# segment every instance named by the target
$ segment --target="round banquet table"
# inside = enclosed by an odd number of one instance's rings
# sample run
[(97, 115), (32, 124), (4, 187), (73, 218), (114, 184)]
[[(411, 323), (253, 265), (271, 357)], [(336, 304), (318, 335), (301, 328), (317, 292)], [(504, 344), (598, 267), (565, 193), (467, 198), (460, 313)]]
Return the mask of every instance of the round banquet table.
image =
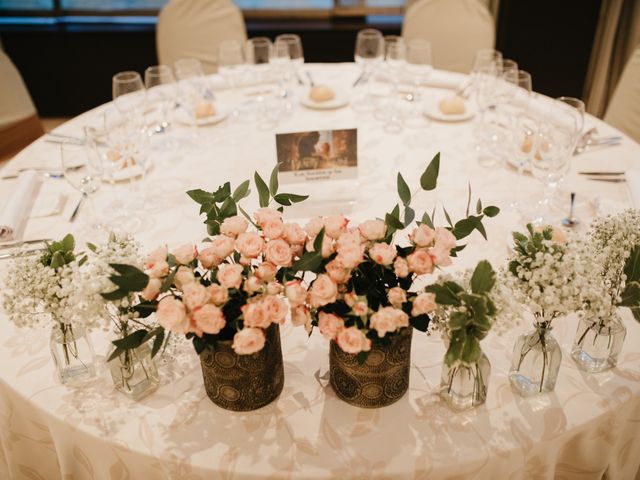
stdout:
[[(147, 479), (360, 478), (364, 479), (521, 478), (637, 479), (640, 455), (640, 326), (628, 315), (624, 316), (628, 334), (616, 369), (594, 375), (579, 371), (568, 355), (578, 319), (558, 319), (553, 332), (563, 349), (563, 358), (555, 392), (534, 398), (521, 398), (511, 391), (507, 377), (515, 337), (532, 326), (525, 323), (503, 335), (490, 335), (482, 344), (493, 366), (486, 405), (463, 413), (453, 413), (437, 397), (444, 347), (438, 335), (414, 334), (409, 392), (399, 402), (382, 409), (360, 409), (339, 401), (328, 384), (328, 344), (316, 331), (311, 337), (287, 324), (282, 331), (286, 386), (277, 401), (252, 413), (233, 413), (215, 406), (205, 394), (198, 360), (189, 343), (179, 347), (177, 360), (161, 359), (162, 387), (137, 403), (116, 392), (104, 368), (96, 379), (82, 386), (63, 386), (55, 379), (46, 330), (18, 330), (0, 309), (0, 479)], [(355, 223), (382, 215), (396, 203), (395, 172), (400, 168), (412, 185), (436, 151), (442, 152), (438, 191), (418, 194), (413, 204), (418, 212), (443, 204), (457, 216), (465, 212), (468, 181), (485, 205), (494, 204), (503, 208), (499, 216), (487, 221), (488, 242), (475, 233), (450, 270), (466, 268), (485, 257), (496, 267), (505, 263), (511, 230), (523, 227), (508, 204), (514, 197), (533, 202), (540, 194), (540, 183), (529, 175), (519, 180), (514, 169), (503, 167), (487, 170), (478, 164), (473, 147), (473, 122), (431, 123), (421, 131), (408, 128), (396, 135), (386, 133), (381, 122), (348, 107), (328, 112), (297, 106), (272, 129), (257, 124), (228, 121), (201, 128), (176, 127), (175, 135), (184, 134), (183, 149), (169, 152), (158, 145), (151, 150), (154, 167), (148, 172), (144, 224), (135, 235), (146, 251), (164, 242), (173, 247), (206, 236), (198, 208), (183, 192), (194, 187), (212, 190), (227, 180), (236, 185), (257, 170), (265, 177), (275, 165), (275, 132), (358, 127), (360, 181), (322, 201), (294, 210), (289, 219), (301, 221), (314, 214), (342, 211)], [(578, 192), (578, 216), (585, 222), (594, 216), (593, 200), (604, 199), (623, 207), (631, 203), (624, 183), (591, 182), (577, 175), (577, 170), (623, 170), (640, 165), (640, 145), (625, 136), (621, 146), (575, 156), (563, 189)], [(71, 224), (67, 219), (76, 202), (68, 202), (62, 215), (29, 219), (24, 238), (58, 238), (71, 230), (80, 242), (102, 240), (89, 226), (88, 208)], [(13, 159), (2, 172), (29, 165), (57, 165), (60, 147), (40, 139)], [(305, 65), (315, 74), (349, 86), (359, 74), (354, 64)], [(104, 106), (71, 120), (59, 131), (76, 135)], [(72, 193), (71, 187), (62, 180), (47, 179), (40, 191)], [(600, 135), (620, 134), (600, 120), (587, 116), (585, 129), (596, 125)], [(105, 334), (97, 331), (93, 339), (98, 353), (103, 356), (110, 348)], [(220, 106), (237, 101), (238, 92), (217, 91)], [(15, 180), (1, 180), (0, 204), (10, 195)], [(107, 184), (95, 196), (99, 208), (112, 192)], [(446, 93), (444, 89), (426, 88), (427, 99)], [(414, 141), (417, 135), (427, 135), (429, 147)], [(248, 211), (258, 203), (253, 194), (244, 205)], [(304, 186), (285, 186), (283, 190), (304, 193)], [(346, 191), (356, 198), (351, 202), (340, 200)]]

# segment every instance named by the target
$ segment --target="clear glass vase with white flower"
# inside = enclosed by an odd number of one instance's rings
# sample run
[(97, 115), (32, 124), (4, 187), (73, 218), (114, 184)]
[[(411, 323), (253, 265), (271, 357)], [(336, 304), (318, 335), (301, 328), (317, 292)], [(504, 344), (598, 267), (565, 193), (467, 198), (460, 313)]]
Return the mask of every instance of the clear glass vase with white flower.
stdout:
[(466, 213), (466, 217), (454, 224), (445, 212), (449, 227), (434, 227), (432, 214), (425, 213), (408, 236), (405, 247), (395, 243), (396, 236), (413, 224), (416, 214), (411, 205), (412, 199), (421, 191), (436, 189), (440, 158), (438, 153), (429, 163), (421, 177), (419, 186), (413, 193), (402, 175), (398, 173), (397, 184), (400, 201), (383, 219), (368, 220), (354, 228), (349, 226), (349, 220), (341, 215), (314, 218), (304, 227), (309, 236), (300, 260), (287, 269), (286, 295), (291, 306), (293, 322), (306, 328), (309, 333), (315, 325), (330, 342), (330, 382), (338, 397), (351, 404), (368, 408), (385, 406), (399, 400), (408, 389), (411, 343), (413, 328), (426, 332), (430, 320), (429, 313), (435, 306), (433, 294), (412, 291), (418, 279), (452, 263), (451, 258), (465, 247), (457, 242), (475, 230), (486, 236), (482, 220), (499, 214), (498, 207), (484, 207), (477, 201), (475, 214)]
[(474, 270), (470, 269), (456, 275), (443, 275), (433, 284), (426, 287), (424, 291), (435, 295), (436, 307), (431, 314), (430, 330), (438, 330), (446, 339), (447, 350), (444, 359), (440, 388), (440, 396), (453, 410), (464, 410), (484, 404), (486, 399), (491, 369), (490, 361), (481, 348), (480, 343), (495, 326), (499, 330), (506, 330), (519, 322), (518, 310), (513, 310), (508, 291), (487, 260), (478, 263)]
[(530, 396), (553, 391), (556, 383), (562, 357), (561, 347), (551, 333), (553, 320), (581, 310), (581, 291), (589, 287), (590, 279), (584, 258), (576, 247), (574, 241), (554, 234), (553, 228), (549, 227), (536, 230), (533, 225), (527, 224), (527, 234), (513, 232), (514, 244), (513, 255), (508, 267), (507, 280), (516, 300), (533, 316), (535, 331), (519, 337), (514, 347), (509, 379), (514, 390), (522, 396)]
[[(155, 312), (157, 327), (135, 331), (116, 346), (123, 348), (133, 348), (153, 339), (154, 344), (161, 343), (165, 332), (184, 335), (191, 340), (200, 357), (206, 391), (213, 402), (226, 409), (240, 411), (257, 409), (273, 401), (282, 391), (284, 376), (279, 328), (284, 323), (288, 310), (283, 298), (282, 270), (296, 261), (308, 237), (298, 224), (283, 222), (282, 207), (304, 200), (305, 196), (278, 192), (277, 169), (273, 170), (268, 186), (256, 172), (255, 179), (261, 207), (251, 218), (238, 203), (250, 194), (248, 180), (232, 191), (228, 182), (213, 192), (194, 190), (186, 193), (201, 206), (210, 236), (198, 246), (189, 242), (170, 251), (164, 245), (149, 253), (142, 270), (132, 267), (113, 280), (123, 292), (137, 291), (144, 300), (142, 308)], [(133, 286), (129, 280), (134, 277), (141, 280)], [(269, 208), (271, 202), (277, 203), (279, 207)]]
[[(636, 210), (630, 209), (615, 215), (598, 218), (593, 222), (583, 241), (584, 254), (593, 270), (591, 288), (583, 291), (583, 308), (570, 355), (580, 369), (590, 372), (600, 372), (616, 366), (626, 335), (626, 329), (621, 318), (621, 307), (629, 308), (636, 321), (640, 321), (640, 213)], [(601, 289), (597, 288), (600, 283)]]
[(67, 235), (60, 241), (47, 243), (42, 255), (19, 257), (10, 264), (4, 276), (3, 303), (9, 318), (19, 327), (34, 327), (51, 326), (50, 347), (57, 377), (61, 383), (78, 383), (94, 377), (96, 372), (94, 350), (88, 334), (89, 330), (96, 325), (98, 318), (87, 313), (85, 301), (75, 287), (80, 276), (80, 271), (86, 260), (86, 255), (75, 252), (75, 238), (71, 235)]

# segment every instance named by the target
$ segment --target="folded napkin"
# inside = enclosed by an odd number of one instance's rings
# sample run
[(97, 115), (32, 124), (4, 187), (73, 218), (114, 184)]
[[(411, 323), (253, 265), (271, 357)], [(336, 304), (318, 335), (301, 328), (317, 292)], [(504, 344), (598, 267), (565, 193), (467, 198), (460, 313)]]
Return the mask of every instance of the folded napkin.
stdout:
[(15, 189), (9, 199), (0, 212), (0, 240), (4, 241), (17, 240), (22, 233), (23, 227), (39, 188), (41, 182), (40, 177), (36, 171), (32, 170), (28, 170), (20, 173)]
[(625, 174), (627, 186), (628, 186), (631, 198), (633, 204), (636, 209), (640, 209), (640, 167), (635, 169), (626, 170)]
[(426, 80), (425, 85), (430, 87), (454, 89), (460, 86), (468, 77), (464, 74), (453, 72), (438, 70), (433, 70)]

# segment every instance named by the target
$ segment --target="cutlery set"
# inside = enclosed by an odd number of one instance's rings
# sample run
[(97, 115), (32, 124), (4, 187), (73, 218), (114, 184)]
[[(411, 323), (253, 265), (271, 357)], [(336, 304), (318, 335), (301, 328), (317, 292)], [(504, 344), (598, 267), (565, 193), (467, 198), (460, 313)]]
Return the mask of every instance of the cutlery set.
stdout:
[(588, 180), (615, 183), (621, 183), (626, 181), (625, 176), (625, 172), (615, 171), (605, 172), (607, 171), (591, 171), (589, 172), (579, 172), (580, 175), (586, 176)]
[[(37, 254), (43, 252), (46, 248), (46, 243), (53, 241), (50, 239), (35, 239), (31, 240), (24, 240), (7, 243), (0, 243), (0, 260), (21, 257)], [(28, 245), (29, 248), (21, 249), (20, 248)], [(42, 244), (42, 246), (35, 247), (38, 244)]]

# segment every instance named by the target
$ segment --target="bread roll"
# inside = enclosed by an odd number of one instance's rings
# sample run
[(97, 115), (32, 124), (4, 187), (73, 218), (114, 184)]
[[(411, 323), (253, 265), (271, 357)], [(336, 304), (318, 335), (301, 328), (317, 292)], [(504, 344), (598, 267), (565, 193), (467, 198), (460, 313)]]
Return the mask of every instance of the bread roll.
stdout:
[(316, 85), (311, 88), (309, 95), (310, 99), (316, 102), (326, 102), (331, 100), (335, 98), (335, 94), (333, 90), (329, 87), (325, 85)]
[(443, 114), (448, 115), (459, 115), (465, 113), (465, 106), (464, 99), (457, 95), (455, 96), (449, 97), (442, 99), (439, 103), (439, 109)]
[(196, 105), (195, 110), (195, 118), (199, 119), (215, 115), (216, 113), (215, 107), (211, 101), (203, 100)]

